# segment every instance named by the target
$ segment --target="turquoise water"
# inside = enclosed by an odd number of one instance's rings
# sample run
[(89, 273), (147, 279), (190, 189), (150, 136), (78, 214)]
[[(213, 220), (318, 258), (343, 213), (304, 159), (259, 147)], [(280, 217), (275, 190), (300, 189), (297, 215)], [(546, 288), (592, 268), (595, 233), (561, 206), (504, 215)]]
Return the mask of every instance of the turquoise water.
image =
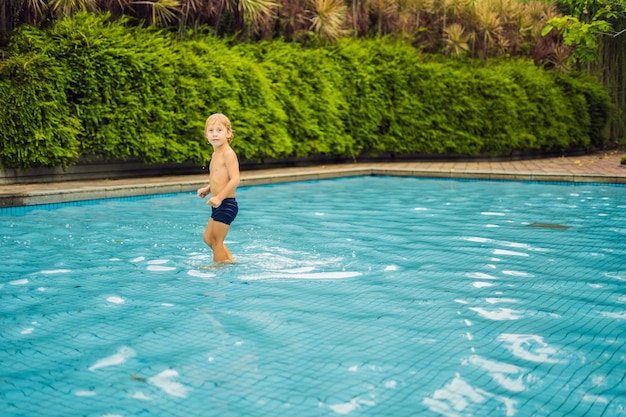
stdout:
[(0, 211), (0, 248), (3, 263), (0, 282), (0, 415), (5, 416), (206, 416), (619, 416), (626, 411), (626, 187), (603, 185), (571, 185), (378, 177), (362, 177), (242, 188), (238, 192), (240, 211), (226, 242), (239, 263), (210, 270), (211, 254), (201, 240), (210, 209), (192, 193)]

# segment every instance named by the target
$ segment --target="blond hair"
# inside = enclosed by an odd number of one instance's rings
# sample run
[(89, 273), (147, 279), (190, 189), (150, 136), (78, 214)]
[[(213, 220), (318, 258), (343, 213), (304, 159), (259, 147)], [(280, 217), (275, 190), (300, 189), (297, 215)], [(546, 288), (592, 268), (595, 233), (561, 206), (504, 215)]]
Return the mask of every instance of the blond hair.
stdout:
[(207, 118), (204, 131), (205, 137), (207, 137), (207, 131), (209, 126), (217, 124), (222, 125), (227, 131), (229, 135), (228, 140), (229, 144), (232, 141), (234, 132), (233, 132), (230, 120), (224, 114), (218, 113), (214, 113)]

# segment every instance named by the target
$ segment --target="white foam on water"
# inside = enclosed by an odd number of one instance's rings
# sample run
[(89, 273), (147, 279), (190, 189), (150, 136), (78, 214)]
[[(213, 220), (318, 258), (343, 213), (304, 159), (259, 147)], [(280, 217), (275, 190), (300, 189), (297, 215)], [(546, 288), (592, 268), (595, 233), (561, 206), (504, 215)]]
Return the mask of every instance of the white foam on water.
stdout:
[(147, 264), (152, 265), (161, 265), (169, 262), (169, 260), (159, 259), (155, 260), (151, 260), (147, 262)]
[(190, 276), (206, 279), (212, 278), (216, 276), (216, 274), (208, 272), (204, 272), (196, 270), (190, 270), (186, 273)]
[(497, 278), (491, 275), (479, 272), (473, 272), (471, 273), (467, 273), (466, 276), (470, 278), (482, 279), (486, 279), (493, 280), (497, 279)]
[(136, 352), (131, 348), (126, 346), (122, 346), (116, 353), (110, 356), (99, 360), (87, 369), (91, 371), (101, 368), (123, 364), (128, 359), (136, 356)]
[(149, 271), (156, 272), (161, 272), (172, 271), (176, 269), (175, 267), (171, 267), (159, 265), (150, 265), (145, 268)]
[(315, 215), (318, 216), (324, 216), (325, 214), (320, 212), (316, 212)]
[(75, 391), (74, 393), (76, 396), (83, 397), (92, 397), (97, 395), (97, 393), (95, 391), (91, 390), (83, 390), (79, 391)]
[(476, 390), (467, 383), (461, 379), (458, 373), (453, 380), (441, 389), (435, 391), (432, 396), (424, 399), (423, 402), (432, 412), (443, 415), (447, 417), (455, 417), (463, 415), (458, 411), (464, 411), (470, 404), (470, 402), (477, 403), (483, 403), (486, 399), (479, 390)]
[(582, 398), (583, 401), (593, 403), (595, 404), (600, 403), (605, 404), (609, 404), (609, 401), (606, 397), (585, 393)]
[(522, 314), (518, 311), (512, 309), (506, 308), (500, 308), (493, 310), (489, 310), (479, 307), (470, 307), (469, 309), (490, 320), (498, 321), (509, 320), (517, 320), (521, 318)]
[[(293, 251), (279, 247), (274, 247), (266, 248), (261, 248), (269, 252), (254, 253), (250, 258), (240, 260), (257, 269), (268, 271), (288, 271), (301, 268), (310, 268), (317, 269), (321, 267), (326, 268), (330, 266), (341, 265), (343, 258), (338, 256), (327, 258), (319, 258), (317, 254), (312, 254), (304, 252)], [(255, 250), (258, 248), (252, 248)]]
[(72, 270), (68, 269), (58, 269), (54, 270), (43, 270), (39, 272), (42, 274), (50, 275), (53, 274), (59, 274), (72, 272)]
[(31, 334), (35, 329), (33, 328), (35, 327), (28, 327), (30, 328), (26, 328), (21, 331), (20, 334), (25, 335)]
[[(262, 248), (271, 252), (264, 252), (253, 254), (251, 258), (243, 261), (248, 265), (252, 265), (254, 273), (250, 273), (250, 269), (247, 269), (245, 275), (239, 276), (239, 279), (246, 281), (263, 280), (282, 280), (286, 279), (309, 280), (333, 280), (350, 278), (362, 275), (362, 273), (354, 271), (341, 271), (344, 262), (342, 257), (320, 258), (318, 254), (310, 254), (305, 252), (293, 251), (278, 247), (266, 248)], [(326, 272), (314, 272), (316, 271), (328, 271)]]
[(522, 271), (508, 270), (503, 270), (502, 273), (506, 275), (520, 277), (533, 277), (534, 275)]
[(470, 303), (466, 300), (460, 299), (455, 299), (454, 301), (461, 304), (468, 304)]
[(106, 300), (111, 303), (116, 304), (124, 304), (125, 302), (126, 301), (122, 298), (117, 296), (111, 296), (106, 299)]
[(600, 312), (601, 315), (606, 318), (618, 319), (622, 320), (626, 320), (626, 311), (622, 311), (624, 312)]
[(548, 363), (563, 363), (566, 361), (554, 357), (558, 354), (558, 350), (546, 343), (542, 336), (531, 334), (500, 334), (496, 340), (503, 343), (506, 349), (510, 351), (514, 356), (531, 362)]
[(525, 253), (513, 251), (498, 249), (494, 249), (493, 254), (496, 255), (515, 256), (528, 257), (529, 255)]
[(490, 228), (498, 228), (501, 226), (497, 225), (491, 224), (486, 224), (485, 227)]
[(38, 286), (37, 291), (41, 292), (45, 292), (46, 290), (46, 288), (44, 287), (39, 287)]
[(607, 377), (603, 375), (595, 375), (591, 377), (592, 385), (595, 387), (600, 387), (608, 385), (606, 383)]
[(171, 307), (175, 305), (171, 303), (161, 303), (161, 306), (167, 307)]
[(342, 272), (329, 272), (307, 273), (296, 273), (292, 274), (286, 273), (265, 273), (253, 275), (241, 276), (238, 278), (245, 281), (262, 280), (292, 279), (319, 280), (328, 280), (354, 278), (363, 274), (359, 272), (340, 271)]
[(516, 303), (519, 301), (518, 300), (511, 298), (499, 298), (489, 297), (485, 299), (486, 302), (490, 304), (505, 303)]
[(11, 281), (7, 284), (11, 285), (24, 285), (28, 284), (29, 280), (25, 278), (24, 279), (20, 279)]
[(152, 398), (145, 394), (141, 392), (137, 391), (131, 397), (135, 399), (148, 401), (152, 400)]
[(397, 382), (395, 380), (385, 381), (385, 387), (388, 388), (392, 389), (397, 387)]
[(604, 273), (604, 277), (605, 276), (608, 278), (615, 279), (621, 281), (626, 281), (626, 272), (619, 271), (621, 272), (608, 272)]
[(417, 207), (413, 209), (416, 211), (426, 211), (429, 209), (421, 207)]
[(129, 261), (135, 263), (144, 261), (146, 258), (144, 256), (141, 256), (134, 258)]
[(173, 380), (179, 377), (178, 372), (172, 369), (168, 369), (163, 371), (155, 376), (147, 379), (147, 382), (157, 387), (163, 391), (167, 394), (179, 398), (184, 398), (187, 396), (189, 389), (180, 383)]
[(516, 408), (517, 402), (509, 398), (493, 394), (480, 388), (475, 388), (461, 378), (458, 372), (452, 381), (440, 389), (435, 391), (432, 396), (424, 399), (423, 404), (427, 406), (432, 412), (448, 417), (459, 417), (467, 415), (468, 408), (473, 404), (481, 404), (492, 398), (503, 403), (505, 408), (505, 414), (507, 417), (514, 416), (517, 412)]
[(389, 265), (384, 268), (384, 271), (396, 271), (398, 270), (398, 266), (394, 265)]
[(474, 282), (472, 285), (476, 288), (484, 288), (494, 286), (495, 284), (487, 282), (483, 282), (479, 281), (478, 282)]
[(479, 214), (487, 216), (505, 216), (505, 214), (504, 213), (496, 212), (482, 212)]
[(315, 267), (311, 266), (304, 266), (306, 267), (294, 268), (290, 269), (286, 269), (282, 270), (282, 272), (291, 273), (303, 273), (310, 272), (315, 270)]
[(485, 243), (492, 242), (492, 239), (477, 237), (462, 237), (461, 240), (465, 240), (467, 241), (481, 243)]
[(524, 243), (505, 241), (498, 241), (498, 243), (504, 246), (511, 247), (520, 248), (529, 249), (532, 247), (529, 245)]
[(330, 405), (327, 406), (336, 414), (345, 415), (349, 414), (358, 409), (363, 405), (371, 406), (375, 405), (375, 402), (358, 398), (354, 398), (348, 402)]
[(524, 384), (525, 369), (514, 365), (496, 361), (489, 360), (478, 355), (472, 355), (469, 359), (469, 363), (478, 366), (486, 371), (491, 376), (493, 380), (506, 389), (513, 392), (522, 392), (528, 389)]

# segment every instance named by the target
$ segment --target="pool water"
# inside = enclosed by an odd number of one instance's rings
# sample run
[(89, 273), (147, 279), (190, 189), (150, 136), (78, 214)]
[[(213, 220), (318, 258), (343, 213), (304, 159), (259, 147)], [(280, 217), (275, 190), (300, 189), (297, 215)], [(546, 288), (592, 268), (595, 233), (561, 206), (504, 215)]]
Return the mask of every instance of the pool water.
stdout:
[(360, 177), (241, 188), (237, 194), (240, 210), (226, 241), (238, 263), (213, 269), (210, 250), (201, 241), (210, 208), (190, 193), (15, 209), (0, 211), (2, 267), (0, 286), (0, 414), (4, 416), (198, 416), (617, 416), (626, 414), (626, 187), (607, 185), (575, 185), (379, 177)]

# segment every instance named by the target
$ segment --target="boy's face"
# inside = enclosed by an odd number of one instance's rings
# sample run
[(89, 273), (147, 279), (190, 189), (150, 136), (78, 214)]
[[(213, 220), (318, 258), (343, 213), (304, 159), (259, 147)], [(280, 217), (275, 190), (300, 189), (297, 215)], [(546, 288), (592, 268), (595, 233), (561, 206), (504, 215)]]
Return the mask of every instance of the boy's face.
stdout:
[(215, 147), (219, 147), (227, 144), (232, 135), (227, 128), (223, 124), (219, 123), (213, 123), (208, 125), (205, 133), (208, 141)]

